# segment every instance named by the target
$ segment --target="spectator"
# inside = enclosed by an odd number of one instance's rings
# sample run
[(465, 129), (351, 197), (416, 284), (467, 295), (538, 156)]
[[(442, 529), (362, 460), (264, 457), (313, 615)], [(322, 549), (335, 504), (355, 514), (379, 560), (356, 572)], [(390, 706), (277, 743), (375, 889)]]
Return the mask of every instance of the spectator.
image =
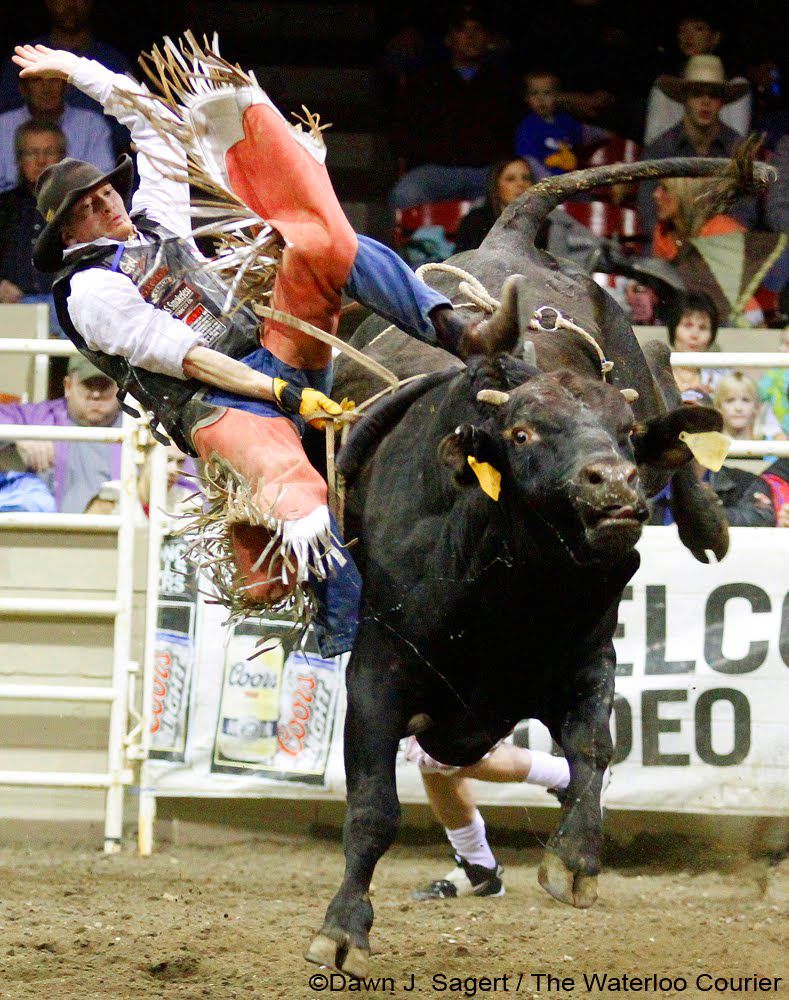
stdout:
[(653, 232), (653, 255), (672, 262), (688, 240), (698, 236), (712, 236), (745, 231), (745, 227), (735, 219), (718, 210), (718, 206), (725, 200), (730, 183), (716, 178), (665, 178), (656, 183), (653, 196), (657, 219)]
[(462, 219), (455, 238), (455, 252), (477, 248), (488, 233), (503, 210), (512, 202), (532, 186), (534, 178), (530, 163), (522, 157), (499, 161), (492, 166), (488, 174), (486, 200), (483, 205), (472, 210)]
[[(120, 445), (82, 441), (78, 442), (54, 441), (18, 441), (15, 448), (25, 468), (39, 475), (55, 497), (58, 512), (81, 513), (106, 481), (120, 478)], [(70, 359), (64, 383), (64, 397), (40, 403), (0, 405), (0, 423), (63, 426), (74, 425), (99, 427), (120, 426), (120, 412), (116, 385), (81, 355)]]
[(54, 498), (43, 482), (37, 475), (25, 472), (5, 471), (0, 471), (0, 513), (21, 512), (54, 513), (56, 509)]
[(30, 120), (22, 124), (17, 130), (15, 137), (15, 153), (18, 166), (19, 184), (14, 188), (0, 195), (0, 304), (44, 302), (50, 306), (50, 330), (63, 337), (55, 312), (51, 294), (52, 276), (39, 272), (32, 263), (32, 245), (44, 224), (36, 208), (35, 188), (39, 177), (45, 168), (60, 161), (65, 154), (66, 140), (58, 125)]
[[(758, 382), (759, 396), (762, 402), (769, 405), (784, 434), (789, 435), (789, 368), (775, 368), (764, 373)], [(789, 353), (789, 326), (782, 331), (779, 348), (780, 352)]]
[(733, 438), (743, 440), (771, 440), (782, 436), (780, 427), (771, 409), (767, 407), (760, 411), (760, 402), (757, 384), (748, 376), (738, 371), (721, 377), (714, 392), (713, 401), (715, 406), (723, 416), (724, 422), (723, 432)]
[[(686, 11), (677, 22), (676, 40), (681, 62), (674, 68), (678, 70), (694, 57), (712, 55), (721, 43), (722, 34), (711, 14), (694, 11)], [(647, 146), (680, 122), (683, 116), (683, 102), (661, 88), (661, 77), (653, 86), (648, 97), (644, 141)], [(749, 133), (751, 117), (751, 97), (747, 81), (739, 76), (730, 82), (742, 87), (741, 95), (727, 103), (720, 111), (720, 121), (743, 137)]]
[(649, 286), (635, 280), (629, 280), (625, 290), (625, 300), (630, 312), (630, 321), (632, 325), (652, 325), (658, 301), (657, 292)]
[[(734, 153), (743, 137), (719, 120), (722, 107), (741, 96), (748, 84), (727, 82), (721, 61), (715, 56), (708, 55), (689, 58), (682, 78), (665, 76), (659, 78), (659, 84), (664, 93), (683, 104), (684, 110), (682, 120), (644, 148), (643, 159), (661, 159), (673, 157), (728, 157)], [(656, 223), (656, 212), (652, 200), (655, 182), (642, 182), (639, 192), (638, 201), (645, 232), (653, 230)]]
[(577, 157), (575, 151), (583, 142), (583, 128), (580, 123), (565, 113), (557, 112), (557, 103), (560, 92), (560, 81), (555, 73), (548, 71), (536, 71), (525, 74), (525, 96), (530, 112), (518, 125), (515, 135), (515, 151), (519, 156), (532, 158), (545, 167), (548, 173), (554, 175), (573, 170), (577, 167)]
[(776, 523), (778, 527), (789, 527), (789, 458), (781, 458), (773, 462), (762, 474), (762, 478), (767, 482), (771, 489), (776, 517)]
[[(98, 62), (117, 73), (131, 73), (131, 65), (127, 57), (110, 45), (94, 37), (91, 22), (93, 0), (44, 0), (50, 19), (50, 31), (45, 35), (33, 39), (31, 44), (42, 44), (55, 49), (64, 49)], [(23, 104), (17, 67), (9, 60), (5, 65), (0, 76), (0, 110), (18, 107)], [(69, 87), (66, 94), (66, 102), (71, 106), (103, 115), (103, 110), (100, 105), (75, 88)], [(128, 150), (130, 141), (128, 131), (110, 120), (115, 155)]]
[[(703, 292), (690, 292), (675, 297), (667, 325), (669, 342), (673, 350), (680, 352), (705, 352), (713, 349), (719, 325), (717, 309), (711, 299)], [(721, 370), (674, 367), (673, 373), (680, 391), (693, 390), (704, 392), (710, 392), (722, 374)]]
[(474, 8), (464, 7), (455, 15), (446, 38), (449, 60), (418, 72), (404, 86), (395, 104), (392, 139), (395, 151), (408, 168), (389, 194), (392, 206), (402, 209), (428, 202), (455, 199), (475, 199), (484, 196), (487, 172), (491, 162), (510, 153), (510, 138), (514, 127), (516, 110), (510, 79), (503, 71), (485, 59), (491, 37), (481, 15)]
[(687, 286), (704, 289), (714, 301), (721, 317), (732, 325), (759, 325), (765, 320), (759, 302), (752, 294), (776, 263), (781, 261), (786, 238), (767, 233), (748, 233), (743, 225), (722, 209), (731, 202), (732, 180), (717, 178), (671, 178), (661, 180), (654, 189), (653, 198), (657, 213), (657, 222), (653, 232), (653, 252), (655, 256), (674, 262)]
[[(193, 460), (171, 443), (167, 448), (167, 480), (166, 509), (168, 513), (177, 515), (187, 510), (191, 510), (200, 503), (198, 483), (196, 479), (196, 468)], [(140, 507), (146, 518), (150, 516), (151, 466), (152, 452), (149, 452), (138, 477), (137, 490)]]
[[(706, 471), (694, 460), (692, 464), (698, 478), (709, 485), (720, 500), (730, 527), (775, 527), (776, 519), (770, 486), (761, 478), (741, 469), (725, 465), (717, 472)], [(670, 483), (650, 501), (651, 512), (648, 524), (653, 525), (672, 525), (674, 521), (670, 506), (672, 492)]]
[(66, 152), (71, 157), (86, 160), (106, 172), (113, 168), (115, 160), (112, 147), (110, 129), (103, 117), (92, 111), (64, 105), (65, 81), (51, 78), (31, 78), (20, 82), (26, 106), (0, 114), (0, 191), (6, 191), (17, 186), (19, 179), (17, 160), (15, 153), (15, 137), (18, 127), (30, 120), (57, 125), (66, 137)]

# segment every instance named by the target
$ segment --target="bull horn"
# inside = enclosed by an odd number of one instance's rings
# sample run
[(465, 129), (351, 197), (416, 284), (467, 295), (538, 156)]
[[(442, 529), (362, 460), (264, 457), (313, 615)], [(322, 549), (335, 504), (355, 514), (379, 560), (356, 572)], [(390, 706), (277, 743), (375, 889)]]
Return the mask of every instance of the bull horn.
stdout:
[(478, 402), (485, 403), (498, 406), (506, 404), (510, 398), (509, 393), (493, 389), (482, 389), (477, 394), (476, 398)]
[(478, 340), (484, 344), (484, 353), (509, 352), (517, 345), (519, 334), (519, 309), (518, 302), (521, 288), (526, 292), (526, 278), (522, 275), (512, 274), (507, 277), (502, 286), (500, 303), (493, 314), (479, 323), (475, 331)]
[(636, 401), (639, 397), (639, 393), (635, 389), (629, 388), (619, 390), (625, 399), (628, 403), (632, 403)]

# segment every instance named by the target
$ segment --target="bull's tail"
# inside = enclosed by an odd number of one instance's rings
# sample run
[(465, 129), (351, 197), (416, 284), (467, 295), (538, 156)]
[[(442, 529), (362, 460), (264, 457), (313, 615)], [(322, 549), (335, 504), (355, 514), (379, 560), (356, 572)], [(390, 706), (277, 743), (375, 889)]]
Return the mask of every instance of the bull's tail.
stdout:
[(775, 169), (764, 163), (753, 160), (754, 140), (747, 140), (734, 159), (681, 157), (601, 166), (550, 177), (533, 186), (503, 211), (483, 245), (489, 241), (498, 243), (509, 236), (517, 238), (519, 248), (533, 242), (539, 229), (551, 211), (563, 202), (594, 188), (671, 177), (729, 177), (733, 180), (732, 189), (735, 194), (760, 190), (776, 177)]

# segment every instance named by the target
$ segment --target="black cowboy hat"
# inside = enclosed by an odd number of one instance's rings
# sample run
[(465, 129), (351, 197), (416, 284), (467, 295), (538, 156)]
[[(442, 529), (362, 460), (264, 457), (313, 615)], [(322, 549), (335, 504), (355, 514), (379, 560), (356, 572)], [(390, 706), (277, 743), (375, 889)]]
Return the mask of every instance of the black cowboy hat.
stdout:
[(72, 158), (66, 158), (44, 170), (39, 178), (36, 188), (38, 210), (45, 220), (45, 225), (35, 242), (33, 249), (33, 262), (40, 271), (50, 273), (58, 270), (63, 261), (63, 247), (61, 229), (69, 211), (84, 194), (105, 183), (110, 183), (127, 203), (132, 188), (133, 180), (133, 166), (130, 157), (124, 153), (111, 171), (104, 173), (92, 164)]

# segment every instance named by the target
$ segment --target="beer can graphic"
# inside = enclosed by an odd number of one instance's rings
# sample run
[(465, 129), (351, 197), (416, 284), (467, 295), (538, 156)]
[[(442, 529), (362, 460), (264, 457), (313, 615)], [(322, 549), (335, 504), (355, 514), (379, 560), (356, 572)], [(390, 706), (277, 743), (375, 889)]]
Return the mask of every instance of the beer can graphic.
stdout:
[(163, 757), (167, 759), (183, 759), (185, 745), (190, 689), (194, 656), (194, 643), (191, 634), (171, 630), (157, 629), (152, 698), (152, 708), (150, 734), (150, 749), (152, 757)]
[(239, 625), (230, 637), (226, 650), (224, 676), (216, 738), (215, 755), (217, 762), (256, 764), (270, 763), (276, 753), (280, 694), (285, 652), (282, 645), (275, 640), (262, 652), (257, 652), (256, 645), (260, 639), (260, 627)]

